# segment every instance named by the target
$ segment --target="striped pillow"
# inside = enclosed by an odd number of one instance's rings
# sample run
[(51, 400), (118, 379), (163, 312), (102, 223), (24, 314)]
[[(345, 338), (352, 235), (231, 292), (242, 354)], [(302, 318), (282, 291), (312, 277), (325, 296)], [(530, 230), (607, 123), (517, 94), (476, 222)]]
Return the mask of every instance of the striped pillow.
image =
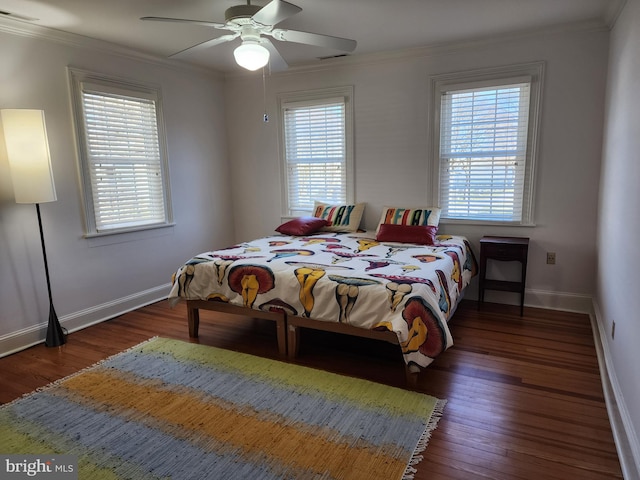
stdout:
[(314, 207), (313, 216), (327, 220), (329, 224), (321, 229), (322, 231), (341, 232), (355, 232), (358, 230), (364, 210), (365, 203), (360, 203), (349, 205), (335, 205), (314, 201)]
[(413, 208), (393, 207), (384, 207), (382, 213), (376, 232), (378, 232), (382, 224), (404, 225), (433, 226), (437, 227), (440, 219), (441, 209), (436, 207)]

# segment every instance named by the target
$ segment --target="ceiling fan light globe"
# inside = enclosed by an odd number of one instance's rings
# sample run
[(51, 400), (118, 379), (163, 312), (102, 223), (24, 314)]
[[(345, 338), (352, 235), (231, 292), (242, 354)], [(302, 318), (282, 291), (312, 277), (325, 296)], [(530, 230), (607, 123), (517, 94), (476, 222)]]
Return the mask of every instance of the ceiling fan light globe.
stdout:
[(234, 50), (234, 56), (238, 65), (246, 69), (253, 71), (263, 67), (268, 63), (270, 54), (266, 48), (258, 43), (253, 41), (244, 41), (241, 45)]

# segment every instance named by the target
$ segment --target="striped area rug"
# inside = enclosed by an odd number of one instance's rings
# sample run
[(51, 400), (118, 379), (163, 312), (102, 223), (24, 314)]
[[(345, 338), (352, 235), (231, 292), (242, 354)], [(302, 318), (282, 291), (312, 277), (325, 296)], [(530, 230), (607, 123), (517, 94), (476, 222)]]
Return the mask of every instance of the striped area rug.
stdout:
[(77, 455), (80, 479), (238, 479), (395, 479), (412, 478), (428, 439), (440, 416), (445, 402), (426, 395), (304, 367), (207, 346), (160, 338), (155, 338), (92, 367), (0, 408), (0, 453)]

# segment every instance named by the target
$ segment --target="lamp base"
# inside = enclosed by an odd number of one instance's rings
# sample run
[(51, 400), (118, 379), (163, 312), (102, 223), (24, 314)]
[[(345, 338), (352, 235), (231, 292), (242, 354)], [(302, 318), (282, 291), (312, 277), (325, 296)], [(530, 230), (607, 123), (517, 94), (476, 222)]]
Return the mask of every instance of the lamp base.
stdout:
[(54, 307), (52, 303), (50, 303), (50, 309), (48, 325), (46, 337), (45, 342), (45, 346), (50, 347), (55, 347), (60, 346), (66, 343), (66, 334), (63, 330), (58, 320)]

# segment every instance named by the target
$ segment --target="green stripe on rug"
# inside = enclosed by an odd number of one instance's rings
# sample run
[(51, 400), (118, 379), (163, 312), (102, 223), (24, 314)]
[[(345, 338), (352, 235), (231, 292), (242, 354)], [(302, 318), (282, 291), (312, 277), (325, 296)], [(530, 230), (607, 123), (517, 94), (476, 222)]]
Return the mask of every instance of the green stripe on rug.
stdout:
[(360, 379), (333, 374), (329, 372), (263, 358), (258, 363), (252, 355), (232, 351), (212, 348), (204, 345), (176, 342), (169, 339), (160, 338), (142, 346), (142, 351), (170, 354), (178, 360), (198, 362), (204, 365), (212, 364), (258, 378), (293, 387), (311, 388), (326, 392), (326, 394), (363, 404), (408, 415), (422, 415), (426, 409), (433, 409), (438, 399), (415, 392), (375, 383)]
[[(27, 453), (50, 454), (64, 454), (70, 446), (66, 445), (62, 438), (53, 438), (45, 431), (40, 430), (38, 425), (24, 422), (19, 426), (26, 432), (15, 431), (10, 426), (15, 423), (10, 419), (5, 418), (4, 411), (0, 413), (0, 454), (23, 454)], [(110, 480), (120, 480), (119, 476), (114, 473), (111, 468), (98, 466), (89, 458), (83, 456), (78, 459), (79, 468), (82, 473), (81, 479)], [(137, 480), (145, 480), (145, 475), (142, 471), (138, 473)]]
[(79, 456), (80, 477), (104, 480), (170, 478), (226, 479), (247, 478), (274, 479), (291, 478), (384, 480), (410, 478), (445, 403), (427, 395), (264, 358), (180, 341), (156, 338), (30, 395), (0, 408), (0, 453), (42, 454), (53, 453)]

